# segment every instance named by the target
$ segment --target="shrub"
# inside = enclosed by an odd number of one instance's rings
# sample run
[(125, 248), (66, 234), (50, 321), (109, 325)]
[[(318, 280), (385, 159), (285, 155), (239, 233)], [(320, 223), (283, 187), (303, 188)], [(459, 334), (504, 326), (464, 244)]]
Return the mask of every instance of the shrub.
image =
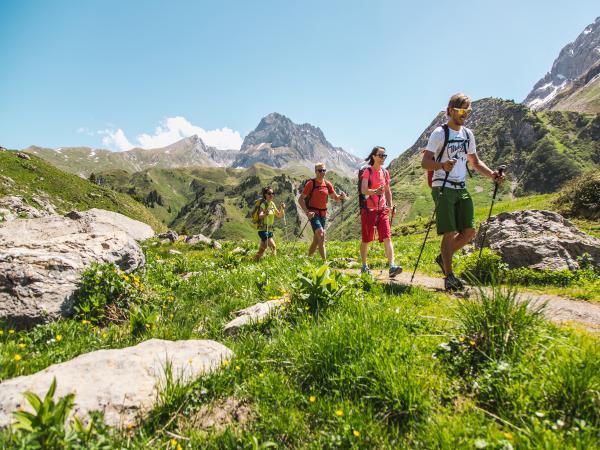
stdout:
[(144, 288), (138, 276), (124, 273), (113, 264), (94, 264), (84, 272), (74, 296), (74, 310), (76, 318), (88, 320), (93, 323), (101, 323), (108, 320), (121, 321), (126, 317), (125, 312), (131, 304), (139, 298)]
[(442, 359), (450, 361), (463, 373), (473, 373), (478, 371), (483, 365), (493, 361), (511, 360), (521, 353), (535, 335), (537, 326), (541, 321), (545, 305), (528, 308), (529, 302), (518, 298), (517, 292), (513, 289), (503, 289), (495, 287), (489, 294), (481, 290), (478, 299), (461, 301), (458, 306), (456, 314), (459, 325), (460, 336), (440, 346)]
[(503, 281), (502, 280), (508, 267), (502, 260), (501, 257), (488, 248), (484, 248), (480, 258), (478, 250), (465, 257), (460, 260), (459, 272), (460, 276), (472, 283), (481, 284), (486, 284)]
[(568, 216), (584, 218), (590, 220), (596, 220), (600, 218), (600, 173), (595, 171), (585, 173), (571, 181), (561, 190), (558, 197), (554, 203), (561, 213)]

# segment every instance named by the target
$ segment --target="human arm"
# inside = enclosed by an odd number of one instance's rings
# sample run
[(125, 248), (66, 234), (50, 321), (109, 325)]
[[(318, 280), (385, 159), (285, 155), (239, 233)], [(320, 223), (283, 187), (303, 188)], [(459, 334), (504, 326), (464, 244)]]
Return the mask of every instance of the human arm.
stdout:
[(503, 183), (505, 176), (496, 171), (494, 171), (487, 166), (483, 161), (479, 159), (477, 153), (471, 153), (467, 155), (468, 160), (471, 165), (476, 171), (489, 178), (499, 183)]
[(456, 163), (455, 159), (448, 160), (442, 163), (435, 160), (435, 154), (428, 150), (424, 150), (422, 159), (421, 163), (421, 167), (426, 170), (430, 170), (434, 171), (439, 170), (443, 170), (446, 172), (451, 172), (453, 168)]
[(367, 178), (363, 178), (361, 181), (361, 193), (364, 195), (380, 195), (383, 191), (383, 186), (380, 186), (376, 189), (372, 189), (368, 187), (368, 176)]
[(307, 196), (303, 193), (298, 197), (298, 202), (301, 208), (306, 215), (308, 219), (312, 219), (315, 215), (315, 211), (308, 211), (305, 200)]
[(274, 211), (275, 213), (278, 218), (282, 218), (284, 215), (285, 211), (285, 207), (286, 207), (285, 203), (281, 203), (280, 205), (280, 209), (277, 209), (275, 206)]

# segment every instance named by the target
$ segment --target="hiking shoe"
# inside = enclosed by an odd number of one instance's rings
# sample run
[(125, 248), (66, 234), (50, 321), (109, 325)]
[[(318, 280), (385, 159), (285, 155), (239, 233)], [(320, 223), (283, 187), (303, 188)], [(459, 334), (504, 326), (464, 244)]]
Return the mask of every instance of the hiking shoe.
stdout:
[(371, 272), (368, 266), (363, 266), (361, 269), (361, 275), (366, 273), (367, 275), (371, 276)]
[(464, 286), (461, 280), (458, 278), (452, 273), (445, 277), (444, 282), (445, 290), (448, 291), (458, 291), (464, 289)]
[(439, 255), (435, 258), (435, 261), (439, 266), (443, 274), (445, 275), (445, 272), (443, 264), (443, 259), (441, 254), (437, 254)]
[(397, 266), (393, 265), (394, 266), (390, 266), (389, 271), (389, 277), (392, 278), (401, 273), (402, 273), (402, 269), (403, 270), (401, 266)]

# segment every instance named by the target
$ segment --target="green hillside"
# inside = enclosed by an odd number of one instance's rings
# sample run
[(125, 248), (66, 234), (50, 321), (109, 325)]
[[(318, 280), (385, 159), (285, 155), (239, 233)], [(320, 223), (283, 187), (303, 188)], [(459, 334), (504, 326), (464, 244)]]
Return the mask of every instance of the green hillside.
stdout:
[(22, 197), (34, 207), (39, 207), (33, 198), (38, 197), (48, 201), (55, 206), (59, 213), (63, 213), (73, 210), (86, 210), (92, 208), (99, 208), (117, 212), (150, 225), (156, 231), (162, 230), (166, 227), (141, 204), (130, 197), (114, 191), (107, 187), (99, 186), (77, 176), (63, 171), (56, 168), (36, 156), (30, 155), (31, 159), (27, 160), (19, 158), (11, 151), (2, 151), (0, 155), (0, 196), (14, 195)]
[[(196, 167), (192, 168), (164, 169), (151, 169), (131, 174), (121, 170), (99, 173), (96, 178), (103, 184), (121, 192), (130, 195), (147, 206), (154, 216), (173, 229), (184, 234), (200, 233), (219, 239), (254, 239), (257, 232), (250, 219), (250, 213), (264, 186), (271, 185), (276, 193), (275, 201), (279, 205), (282, 201), (288, 205), (285, 224), (283, 220), (276, 220), (275, 230), (290, 238), (300, 231), (306, 220), (303, 212), (299, 214), (295, 202), (304, 182), (311, 177), (311, 172), (303, 167), (294, 167), (283, 170), (260, 164), (257, 164), (247, 169), (217, 168)], [(339, 189), (350, 193), (355, 183), (331, 172), (327, 178)], [(331, 204), (332, 218), (338, 211), (339, 205)]]
[[(467, 124), (475, 134), (479, 156), (489, 166), (493, 168), (506, 163), (509, 182), (503, 187), (514, 197), (532, 194), (556, 192), (569, 180), (587, 170), (597, 168), (600, 164), (600, 115), (558, 111), (535, 112), (523, 105), (510, 101), (490, 98), (473, 102), (473, 114)], [(424, 172), (420, 167), (421, 151), (433, 129), (441, 124), (442, 118), (441, 114), (430, 124), (412, 147), (391, 163), (389, 167), (393, 182), (392, 189), (399, 205), (402, 218), (410, 220), (431, 212), (432, 203)], [(476, 204), (489, 201), (492, 186), (490, 181), (474, 173), (468, 183)]]

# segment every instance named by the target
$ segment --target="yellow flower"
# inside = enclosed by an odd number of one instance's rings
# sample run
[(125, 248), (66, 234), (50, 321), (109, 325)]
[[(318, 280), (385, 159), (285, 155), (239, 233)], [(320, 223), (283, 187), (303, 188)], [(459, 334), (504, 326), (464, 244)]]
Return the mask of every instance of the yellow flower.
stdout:
[(338, 410), (335, 412), (336, 416), (341, 417), (345, 414), (344, 413), (341, 409), (339, 410)]
[(130, 430), (133, 428), (133, 424), (132, 423), (128, 423), (127, 425), (127, 429)]
[(18, 362), (19, 361), (23, 358), (18, 354), (15, 354), (14, 356), (14, 360)]
[(26, 344), (22, 343), (20, 343), (19, 342), (18, 347), (22, 349), (26, 348)]
[(89, 323), (89, 321), (84, 319), (84, 320), (81, 321), (81, 323), (85, 325)]
[(235, 368), (236, 371), (239, 371), (241, 369), (239, 365), (236, 365)]
[(353, 430), (353, 434), (355, 437), (359, 437), (360, 436), (360, 432), (356, 430)]
[(312, 395), (314, 396), (310, 396), (309, 398), (309, 402), (313, 403), (316, 402), (316, 396)]
[(192, 362), (192, 358), (189, 358), (188, 360), (188, 364), (190, 364), (191, 366)]
[(177, 447), (176, 446), (178, 443), (176, 439), (172, 438), (170, 441), (170, 445), (173, 447)]
[(14, 329), (10, 329), (9, 332), (10, 336), (11, 335), (15, 333), (15, 330)]
[(60, 342), (62, 339), (62, 335), (55, 335), (57, 336), (55, 338), (57, 342)]
[(460, 342), (463, 342), (464, 341), (464, 337), (462, 336), (460, 336), (459, 339)]
[(182, 450), (182, 446), (178, 443), (177, 445), (177, 449), (175, 450)]
[(469, 342), (471, 346), (475, 346), (476, 342), (474, 340), (470, 340)]
[(105, 338), (108, 336), (107, 333), (103, 332), (105, 333), (102, 333), (102, 337)]
[(1, 337), (4, 333), (4, 331), (2, 330), (0, 330), (0, 335)]
[(229, 360), (224, 360), (223, 363), (223, 364), (226, 368), (229, 364)]
[(513, 440), (513, 436), (512, 433), (508, 432), (504, 432), (503, 434), (506, 439), (509, 440)]

